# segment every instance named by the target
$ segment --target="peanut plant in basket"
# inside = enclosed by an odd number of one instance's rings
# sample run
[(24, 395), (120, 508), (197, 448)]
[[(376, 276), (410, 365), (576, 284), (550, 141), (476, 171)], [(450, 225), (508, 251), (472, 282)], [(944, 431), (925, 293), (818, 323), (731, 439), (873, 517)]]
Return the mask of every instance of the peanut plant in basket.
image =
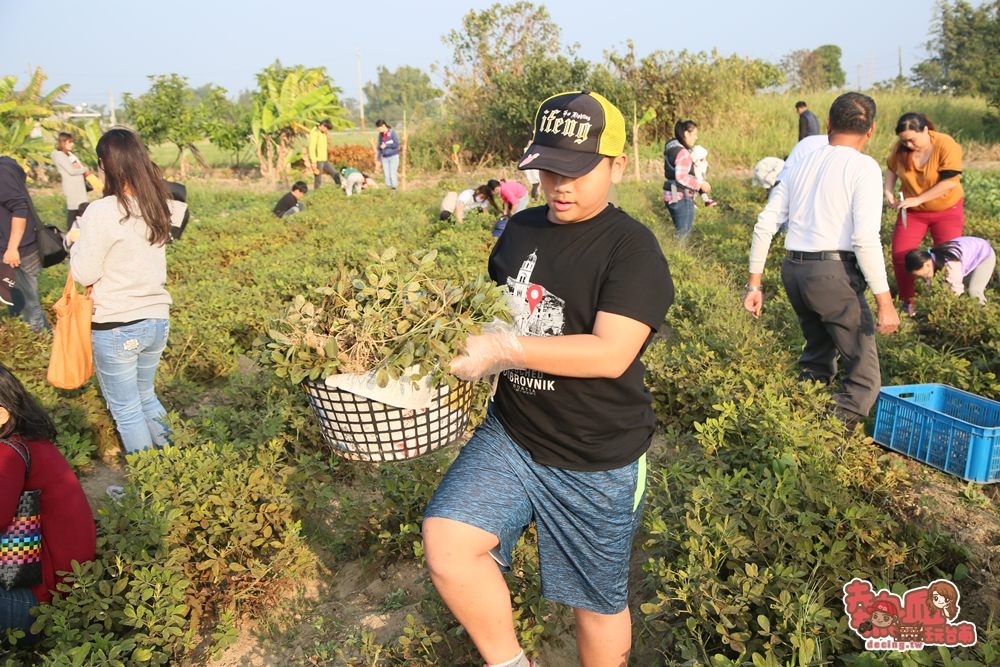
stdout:
[(328, 284), (315, 288), (311, 296), (296, 295), (283, 316), (272, 321), (266, 334), (257, 340), (262, 362), (273, 367), (279, 377), (288, 377), (294, 384), (340, 373), (366, 373), (374, 370), (378, 386), (400, 379), (415, 382), (429, 375), (433, 384), (456, 381), (447, 372), (448, 362), (460, 352), (466, 335), (496, 318), (506, 318), (505, 293), (483, 274), (463, 284), (435, 277), (436, 250), (402, 257), (393, 247), (380, 254), (371, 253), (372, 264), (362, 268), (339, 267)]

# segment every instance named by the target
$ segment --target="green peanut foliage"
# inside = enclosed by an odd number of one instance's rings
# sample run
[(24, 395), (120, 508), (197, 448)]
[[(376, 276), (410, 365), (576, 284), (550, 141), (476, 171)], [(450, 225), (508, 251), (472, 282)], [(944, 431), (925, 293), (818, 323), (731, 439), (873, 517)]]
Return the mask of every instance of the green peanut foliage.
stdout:
[(400, 378), (416, 381), (430, 374), (433, 383), (447, 379), (448, 362), (460, 353), (466, 336), (496, 318), (507, 318), (504, 291), (483, 274), (465, 282), (440, 278), (435, 271), (438, 252), (434, 250), (403, 256), (392, 246), (381, 254), (371, 253), (372, 263), (364, 267), (338, 267), (328, 284), (315, 288), (309, 296), (296, 295), (282, 316), (271, 321), (266, 335), (257, 340), (262, 362), (273, 367), (279, 377), (288, 377), (294, 384), (335, 374), (375, 372), (379, 386)]

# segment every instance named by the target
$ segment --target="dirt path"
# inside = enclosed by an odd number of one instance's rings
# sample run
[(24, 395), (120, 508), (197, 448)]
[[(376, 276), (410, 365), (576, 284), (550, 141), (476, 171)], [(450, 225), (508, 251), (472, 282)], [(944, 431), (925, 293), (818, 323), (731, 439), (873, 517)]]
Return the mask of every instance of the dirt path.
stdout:
[(126, 472), (123, 465), (117, 460), (106, 461), (99, 459), (94, 459), (86, 468), (82, 469), (79, 477), (81, 484), (91, 506), (92, 510), (96, 512), (98, 505), (107, 497), (106, 490), (109, 485), (123, 485), (126, 480)]
[[(355, 560), (342, 566), (328, 579), (323, 575), (302, 580), (298, 589), (280, 602), (267, 619), (244, 619), (239, 628), (238, 639), (217, 658), (207, 663), (207, 667), (266, 667), (281, 665), (343, 665), (336, 652), (338, 645), (360, 635), (362, 629), (374, 632), (375, 642), (389, 644), (404, 634), (408, 614), (420, 621), (419, 602), (424, 595), (429, 582), (426, 571), (413, 562), (403, 562), (375, 572)], [(571, 633), (567, 641), (543, 648), (538, 657), (542, 665), (573, 665), (578, 663)], [(371, 665), (386, 664), (373, 659)]]
[(335, 572), (321, 564), (319, 574), (299, 581), (296, 591), (291, 591), (279, 602), (266, 619), (244, 619), (240, 626), (238, 639), (216, 659), (208, 663), (209, 667), (222, 667), (306, 664), (334, 664), (336, 645), (365, 629), (373, 631), (378, 642), (388, 642), (401, 635), (407, 614), (416, 613), (417, 603), (422, 595), (423, 573), (412, 563), (403, 563), (378, 571), (369, 571), (358, 561), (339, 566)]
[(967, 579), (955, 582), (962, 593), (962, 616), (985, 627), (987, 619), (1000, 615), (1000, 486), (971, 484), (936, 471), (914, 460), (902, 457), (912, 477), (912, 488), (901, 511), (912, 523), (929, 531), (944, 531), (957, 543), (969, 551), (972, 560)]

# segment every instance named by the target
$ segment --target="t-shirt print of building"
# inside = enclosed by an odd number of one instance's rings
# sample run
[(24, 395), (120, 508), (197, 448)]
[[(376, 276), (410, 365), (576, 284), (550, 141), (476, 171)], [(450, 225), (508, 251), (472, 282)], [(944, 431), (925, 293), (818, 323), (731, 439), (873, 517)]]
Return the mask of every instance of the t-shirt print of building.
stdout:
[(514, 318), (514, 325), (520, 335), (553, 336), (562, 334), (564, 325), (564, 311), (565, 301), (547, 290), (544, 286), (531, 282), (531, 276), (537, 263), (537, 250), (534, 250), (522, 264), (516, 278), (508, 277), (507, 284), (509, 295), (509, 305)]

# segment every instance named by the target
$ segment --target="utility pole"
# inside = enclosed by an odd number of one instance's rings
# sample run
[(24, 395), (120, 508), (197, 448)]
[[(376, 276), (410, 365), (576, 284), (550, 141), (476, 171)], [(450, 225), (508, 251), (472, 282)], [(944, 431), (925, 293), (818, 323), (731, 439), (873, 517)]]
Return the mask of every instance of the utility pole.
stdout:
[(902, 50), (901, 46), (898, 46), (898, 77), (901, 81), (903, 78), (903, 69)]
[(115, 104), (113, 92), (109, 90), (108, 97), (109, 101), (110, 119), (110, 123), (112, 127), (117, 125)]
[(858, 91), (862, 90), (861, 84), (862, 64), (858, 62), (857, 66), (856, 83), (856, 88)]
[(358, 98), (360, 117), (360, 127), (363, 132), (365, 129), (365, 103), (362, 83), (361, 78), (361, 65), (360, 52), (356, 50), (356, 74), (358, 89)]

